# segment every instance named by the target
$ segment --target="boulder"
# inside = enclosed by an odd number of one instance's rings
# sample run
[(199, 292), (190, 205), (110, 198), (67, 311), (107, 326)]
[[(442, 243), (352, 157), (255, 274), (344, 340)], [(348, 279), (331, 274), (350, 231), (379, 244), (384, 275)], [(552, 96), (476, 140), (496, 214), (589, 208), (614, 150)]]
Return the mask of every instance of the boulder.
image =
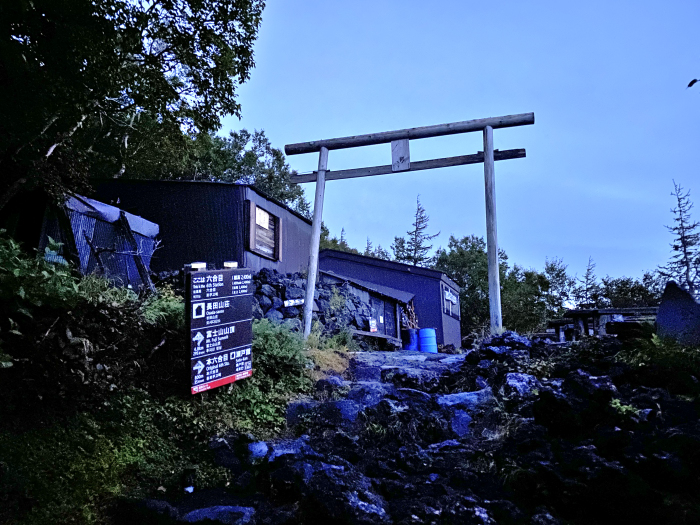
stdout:
[(510, 398), (517, 399), (522, 399), (534, 396), (533, 390), (540, 390), (542, 386), (538, 379), (534, 376), (522, 373), (507, 373), (504, 385), (504, 394)]
[(280, 311), (283, 315), (285, 319), (293, 318), (297, 318), (299, 315), (299, 308), (292, 306), (288, 306), (290, 307), (284, 307), (280, 309)]
[(277, 310), (278, 310), (284, 307), (283, 301), (279, 298), (279, 297), (275, 296), (272, 299), (272, 304), (271, 308)]
[(468, 410), (474, 410), (487, 403), (491, 402), (494, 398), (491, 387), (487, 387), (481, 390), (473, 392), (462, 392), (453, 394), (441, 395), (437, 397), (437, 404), (443, 407), (459, 407)]
[(459, 410), (455, 410), (450, 420), (450, 427), (453, 432), (460, 438), (466, 437), (470, 432), (469, 426), (472, 421), (472, 418), (466, 411), (457, 409)]
[(671, 281), (666, 285), (658, 311), (656, 319), (657, 333), (660, 337), (665, 337), (674, 339), (682, 345), (695, 346), (700, 346), (700, 306), (687, 291), (680, 288), (675, 282)]
[(277, 292), (271, 285), (267, 284), (263, 284), (260, 289), (260, 293), (265, 296), (271, 299), (277, 296)]
[(275, 310), (271, 309), (266, 313), (264, 317), (274, 323), (278, 324), (282, 322), (284, 318), (284, 316), (279, 310)]
[(267, 312), (270, 308), (272, 305), (272, 301), (269, 296), (263, 295), (259, 295), (261, 296), (257, 296), (258, 301), (261, 308), (263, 312)]
[(292, 286), (286, 288), (284, 295), (285, 295), (285, 300), (301, 299), (305, 298), (305, 291), (300, 287), (296, 287)]

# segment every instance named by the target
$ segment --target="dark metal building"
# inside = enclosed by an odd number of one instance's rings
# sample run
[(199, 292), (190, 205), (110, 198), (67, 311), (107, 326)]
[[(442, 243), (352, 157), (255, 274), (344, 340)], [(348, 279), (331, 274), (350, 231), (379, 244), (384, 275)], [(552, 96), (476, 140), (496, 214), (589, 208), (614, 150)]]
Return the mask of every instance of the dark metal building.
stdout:
[(420, 328), (436, 328), (437, 344), (452, 344), (459, 348), (461, 344), (459, 287), (443, 273), (435, 270), (333, 250), (322, 250), (319, 255), (320, 272), (331, 272), (355, 280), (360, 280), (377, 287), (382, 286), (414, 295), (412, 300)]
[(371, 308), (370, 317), (360, 331), (354, 331), (363, 335), (384, 338), (396, 346), (401, 346), (401, 309), (406, 307), (414, 298), (414, 294), (344, 275), (331, 271), (320, 270), (319, 280), (326, 283), (341, 285), (347, 283), (350, 292)]
[(251, 186), (227, 183), (181, 181), (110, 180), (94, 184), (99, 198), (159, 224), (161, 245), (152, 257), (151, 266), (154, 271), (177, 270), (192, 262), (205, 262), (218, 268), (222, 267), (224, 261), (237, 261), (239, 265), (257, 271), (263, 268), (274, 269), (282, 273), (304, 271), (308, 265), (311, 230), (311, 221)]

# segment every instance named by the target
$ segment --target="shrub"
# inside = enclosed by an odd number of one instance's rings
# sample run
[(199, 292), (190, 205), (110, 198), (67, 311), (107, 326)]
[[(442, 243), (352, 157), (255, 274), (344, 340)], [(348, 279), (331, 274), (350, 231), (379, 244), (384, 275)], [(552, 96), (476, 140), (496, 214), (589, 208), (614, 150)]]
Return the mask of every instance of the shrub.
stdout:
[[(283, 429), (287, 401), (293, 396), (309, 390), (311, 382), (307, 374), (307, 362), (301, 337), (284, 327), (263, 320), (253, 323), (254, 374), (251, 378), (196, 396), (189, 394), (187, 379), (182, 380), (181, 395), (159, 398), (142, 388), (133, 388), (108, 397), (89, 414), (84, 412), (53, 423), (42, 429), (0, 432), (0, 509), (0, 523), (15, 517), (24, 509), (28, 512), (22, 521), (27, 524), (62, 523), (101, 523), (106, 521), (110, 503), (116, 498), (153, 496), (159, 486), (169, 493), (179, 488), (180, 477), (194, 465), (197, 475), (195, 485), (199, 488), (228, 481), (229, 471), (216, 467), (207, 445), (212, 437), (235, 430), (251, 431), (262, 437)], [(179, 302), (168, 298), (156, 300), (149, 306), (159, 312)]]

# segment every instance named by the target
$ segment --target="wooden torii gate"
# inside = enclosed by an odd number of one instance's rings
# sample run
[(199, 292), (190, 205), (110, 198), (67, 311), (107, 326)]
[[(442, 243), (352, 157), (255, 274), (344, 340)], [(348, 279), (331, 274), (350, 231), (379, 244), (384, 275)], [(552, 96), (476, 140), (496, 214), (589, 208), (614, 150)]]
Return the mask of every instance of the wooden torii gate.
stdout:
[[(285, 154), (290, 155), (319, 152), (318, 171), (292, 176), (290, 182), (297, 183), (316, 182), (309, 264), (304, 309), (304, 339), (310, 334), (316, 281), (318, 273), (318, 258), (325, 187), (325, 181), (429, 169), (478, 163), (484, 162), (487, 238), (490, 326), (492, 335), (503, 331), (502, 324), (498, 256), (494, 161), (526, 157), (525, 149), (500, 151), (493, 148), (493, 129), (534, 124), (534, 113), (526, 113), (399, 130), (285, 145)], [(410, 161), (409, 140), (464, 133), (483, 130), (484, 151), (476, 154), (414, 162)], [(358, 147), (386, 143), (391, 143), (392, 165), (333, 171), (327, 170), (329, 150)]]

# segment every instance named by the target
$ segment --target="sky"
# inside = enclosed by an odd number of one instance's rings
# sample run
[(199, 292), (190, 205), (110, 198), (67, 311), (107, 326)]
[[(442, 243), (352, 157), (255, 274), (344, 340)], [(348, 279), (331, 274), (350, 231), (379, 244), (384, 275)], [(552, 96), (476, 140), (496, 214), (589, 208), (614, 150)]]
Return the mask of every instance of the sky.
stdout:
[[(495, 2), (386, 0), (320, 1), (268, 0), (254, 53), (256, 65), (248, 81), (238, 89), (243, 118), (225, 117), (221, 131), (263, 129), (275, 148), (286, 144), (528, 112), (535, 112), (535, 125), (494, 130), (495, 149), (526, 148), (527, 158), (495, 162), (499, 247), (505, 250), (511, 263), (542, 270), (546, 259), (561, 258), (572, 273), (581, 277), (591, 256), (597, 276), (637, 276), (668, 261), (672, 236), (664, 226), (672, 224), (673, 180), (691, 191), (695, 221), (700, 219), (700, 84), (686, 90), (689, 81), (700, 76), (700, 1), (688, 1)], [(428, 233), (441, 233), (433, 242), (434, 248), (447, 247), (450, 236), (486, 236), (483, 164), (326, 182), (323, 220), (336, 237), (344, 227), (348, 244), (363, 251), (368, 238), (388, 250), (395, 236), (405, 236), (413, 223), (418, 195), (430, 219)], [(481, 132), (410, 141), (411, 161), (471, 154), (483, 149)], [(330, 151), (328, 169), (335, 170), (391, 164), (390, 144)], [(301, 173), (317, 169), (318, 153), (288, 156), (290, 167)], [(313, 203), (314, 183), (303, 185), (309, 201)]]

